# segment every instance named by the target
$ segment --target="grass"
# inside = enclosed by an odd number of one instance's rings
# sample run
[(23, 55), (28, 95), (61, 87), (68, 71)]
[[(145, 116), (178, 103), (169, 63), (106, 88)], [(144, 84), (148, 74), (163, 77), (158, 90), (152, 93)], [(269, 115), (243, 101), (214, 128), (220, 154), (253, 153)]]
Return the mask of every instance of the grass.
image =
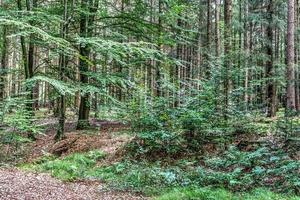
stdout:
[(190, 187), (186, 188), (176, 188), (156, 198), (156, 200), (300, 200), (300, 197), (292, 196), (288, 196), (274, 193), (268, 190), (264, 189), (257, 189), (253, 191), (250, 193), (232, 193), (224, 189), (199, 188), (195, 187)]
[[(205, 186), (209, 185), (210, 181), (209, 177), (205, 176), (201, 177), (201, 172), (191, 168), (194, 162), (185, 161), (177, 162), (171, 165), (158, 162), (152, 163), (145, 161), (135, 162), (137, 161), (125, 161), (107, 166), (97, 166), (97, 162), (105, 158), (105, 154), (100, 151), (92, 151), (85, 153), (77, 153), (61, 158), (57, 158), (52, 156), (48, 156), (34, 162), (34, 163), (21, 166), (20, 168), (50, 173), (52, 176), (64, 181), (71, 181), (81, 179), (93, 179), (106, 181), (109, 187), (118, 190), (129, 190), (133, 192), (141, 192), (148, 196), (152, 196), (157, 200), (300, 200), (300, 197), (290, 196), (272, 192), (266, 189), (255, 189), (251, 192), (238, 190), (221, 189), (217, 189)], [(208, 176), (213, 176), (214, 183), (224, 179), (218, 172), (216, 175), (211, 174)], [(212, 163), (217, 167), (218, 163), (223, 166), (225, 164), (219, 161)], [(217, 188), (222, 187), (222, 183), (213, 186)], [(235, 180), (231, 175), (229, 180)], [(242, 160), (247, 164), (246, 160)], [(227, 174), (225, 178), (229, 176)]]
[(48, 156), (36, 161), (33, 163), (20, 166), (22, 169), (31, 170), (50, 173), (52, 176), (64, 181), (72, 181), (77, 179), (81, 179), (88, 178), (90, 173), (91, 173), (96, 165), (97, 161), (99, 161), (105, 157), (105, 154), (101, 151), (91, 151), (84, 154), (77, 153), (67, 156), (61, 159), (57, 158), (53, 156)]

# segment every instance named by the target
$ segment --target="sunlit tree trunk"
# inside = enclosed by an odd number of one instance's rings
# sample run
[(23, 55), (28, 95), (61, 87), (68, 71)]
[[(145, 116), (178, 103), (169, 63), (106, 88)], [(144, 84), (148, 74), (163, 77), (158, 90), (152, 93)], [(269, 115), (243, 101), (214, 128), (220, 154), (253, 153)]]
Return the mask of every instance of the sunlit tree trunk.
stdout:
[(220, 11), (221, 13), (220, 8), (221, 10), (220, 4), (221, 4), (220, 0), (215, 0), (215, 44), (216, 50), (215, 48), (216, 53), (216, 57), (219, 58), (221, 53), (221, 47), (220, 30)]
[(229, 103), (229, 97), (231, 89), (230, 72), (232, 63), (230, 58), (231, 52), (231, 43), (232, 15), (232, 0), (225, 0), (224, 3), (224, 58), (225, 56), (224, 65), (224, 99), (224, 115), (226, 119), (228, 115)]
[(295, 67), (294, 60), (295, 52), (294, 41), (295, 29), (294, 31), (295, 23), (295, 12), (294, 8), (295, 4), (294, 0), (288, 0), (288, 17), (287, 38), (287, 47), (286, 51), (287, 59), (287, 89), (286, 93), (287, 103), (287, 107), (288, 111), (294, 111), (296, 110), (295, 97)]

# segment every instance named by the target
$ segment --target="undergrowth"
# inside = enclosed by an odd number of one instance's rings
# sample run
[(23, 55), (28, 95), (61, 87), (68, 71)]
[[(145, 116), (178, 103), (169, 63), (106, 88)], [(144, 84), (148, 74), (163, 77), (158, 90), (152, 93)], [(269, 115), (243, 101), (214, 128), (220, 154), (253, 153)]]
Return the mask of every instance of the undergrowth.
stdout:
[(53, 176), (62, 180), (67, 181), (72, 181), (77, 179), (81, 179), (88, 178), (93, 174), (93, 170), (97, 162), (104, 158), (105, 154), (101, 151), (91, 151), (83, 154), (77, 153), (65, 157), (61, 159), (51, 155), (44, 157), (30, 164), (21, 165), (20, 167), (23, 169), (33, 170), (43, 172), (48, 172)]
[(162, 191), (167, 191), (173, 188), (192, 187), (192, 186), (203, 187), (209, 186), (217, 188), (223, 188), (235, 192), (247, 192), (257, 188), (263, 187), (278, 192), (289, 194), (299, 193), (300, 179), (300, 162), (292, 160), (283, 151), (272, 151), (271, 149), (261, 148), (251, 152), (243, 152), (234, 147), (231, 147), (220, 156), (178, 160), (171, 163), (127, 160), (106, 166), (97, 166), (96, 163), (104, 158), (104, 153), (97, 151), (92, 151), (87, 153), (70, 155), (61, 159), (49, 156), (39, 160), (29, 165), (21, 166), (24, 168), (51, 173), (51, 175), (60, 179), (70, 181), (78, 179), (90, 179), (106, 181), (110, 187), (120, 190), (129, 190), (137, 192), (141, 192), (150, 195), (158, 195)]
[(158, 200), (299, 200), (300, 198), (295, 196), (289, 196), (277, 194), (265, 189), (256, 189), (249, 193), (232, 193), (227, 190), (223, 189), (200, 188), (198, 187), (188, 187), (186, 188), (177, 188), (173, 189), (155, 199)]

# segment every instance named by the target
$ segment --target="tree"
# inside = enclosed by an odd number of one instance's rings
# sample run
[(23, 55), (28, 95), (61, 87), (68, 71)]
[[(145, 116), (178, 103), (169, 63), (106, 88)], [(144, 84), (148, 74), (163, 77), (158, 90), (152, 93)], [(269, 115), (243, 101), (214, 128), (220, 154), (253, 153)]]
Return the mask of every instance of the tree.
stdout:
[(267, 116), (270, 117), (274, 117), (276, 114), (276, 87), (273, 80), (274, 76), (274, 72), (273, 61), (274, 57), (273, 56), (273, 0), (269, 0), (268, 7), (267, 5), (268, 21), (268, 25), (266, 29), (267, 41), (266, 45), (267, 53), (268, 58), (266, 64), (266, 69), (267, 89)]
[(225, 56), (224, 65), (224, 95), (225, 99), (224, 104), (224, 110), (225, 118), (227, 118), (229, 106), (229, 97), (231, 90), (231, 83), (230, 79), (231, 79), (230, 73), (231, 67), (231, 57), (230, 59), (231, 53), (231, 32), (232, 26), (231, 28), (232, 18), (232, 0), (225, 0), (224, 3), (224, 58)]
[[(59, 106), (59, 124), (55, 138), (56, 141), (60, 140), (64, 137), (65, 127), (65, 109), (66, 111), (65, 104), (65, 96), (64, 94), (60, 94)], [(63, 6), (64, 6), (63, 15), (63, 19), (61, 23), (61, 28), (60, 32), (61, 38), (66, 39), (68, 31), (68, 26), (69, 22), (68, 15), (68, 0), (62, 0)], [(63, 82), (65, 80), (64, 76), (65, 69), (67, 66), (67, 56), (62, 52), (59, 57), (59, 72), (60, 80)]]
[(221, 2), (220, 0), (216, 0), (215, 3), (215, 37), (216, 57), (219, 58), (221, 53), (221, 47), (220, 30), (220, 13), (221, 5), (220, 7)]
[[(93, 33), (94, 19), (96, 11), (97, 13), (98, 7), (98, 3), (100, 3), (96, 0), (94, 4), (93, 1), (88, 1), (82, 0), (81, 3), (81, 9), (82, 9), (80, 17), (80, 36), (83, 38), (87, 38), (92, 37)], [(79, 114), (78, 118), (77, 129), (83, 129), (89, 126), (90, 101), (90, 96), (88, 92), (82, 91), (84, 93), (81, 97), (79, 109)], [(87, 73), (89, 69), (90, 49), (85, 43), (81, 43), (80, 46), (80, 53), (81, 57), (79, 62), (80, 78), (80, 82), (84, 85), (88, 84), (89, 83), (89, 79)], [(88, 11), (89, 15), (87, 13)]]
[(287, 45), (286, 49), (287, 61), (287, 89), (286, 93), (287, 105), (287, 109), (290, 111), (294, 111), (296, 110), (295, 97), (295, 68), (294, 61), (295, 51), (294, 42), (295, 36), (294, 38), (295, 32), (294, 28), (295, 26), (295, 10), (294, 8), (295, 4), (294, 0), (288, 0), (288, 8), (287, 37)]
[(7, 35), (7, 26), (4, 26), (2, 32), (2, 48), (1, 52), (0, 75), (0, 100), (3, 100), (5, 96), (5, 79), (7, 64), (7, 42), (8, 44)]

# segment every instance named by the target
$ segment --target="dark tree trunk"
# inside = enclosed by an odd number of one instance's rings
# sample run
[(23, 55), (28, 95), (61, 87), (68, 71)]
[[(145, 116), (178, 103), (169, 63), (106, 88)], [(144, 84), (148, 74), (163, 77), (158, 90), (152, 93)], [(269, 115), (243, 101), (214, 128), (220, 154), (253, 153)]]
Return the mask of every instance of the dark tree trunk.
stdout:
[[(96, 0), (94, 5), (92, 0), (89, 1), (83, 0), (81, 2), (81, 6), (82, 10), (86, 10), (90, 12), (90, 16), (83, 12), (81, 15), (80, 20), (80, 36), (83, 37), (91, 37), (93, 33), (94, 18), (98, 8), (98, 0), (97, 2)], [(90, 126), (89, 125), (90, 101), (90, 94), (85, 92), (84, 93), (81, 97), (79, 109), (79, 114), (78, 118), (77, 129), (83, 129)], [(79, 63), (80, 78), (80, 82), (84, 85), (88, 84), (89, 83), (89, 79), (87, 75), (85, 74), (89, 69), (89, 65), (87, 61), (90, 57), (90, 48), (85, 44), (80, 44), (80, 53), (81, 57)]]
[(221, 53), (221, 48), (220, 31), (220, 4), (221, 4), (220, 0), (216, 0), (215, 3), (215, 8), (216, 6), (215, 11), (215, 40), (216, 50), (215, 48), (216, 53), (216, 57), (219, 58)]
[(268, 25), (266, 30), (267, 38), (267, 51), (268, 59), (266, 63), (266, 70), (267, 90), (267, 100), (266, 98), (267, 104), (267, 116), (270, 117), (274, 117), (276, 114), (276, 87), (273, 78), (274, 78), (273, 55), (273, 8), (273, 4), (272, 0), (269, 0), (269, 3), (267, 8), (268, 18)]
[[(59, 98), (59, 124), (56, 135), (55, 136), (55, 140), (58, 141), (64, 138), (65, 126), (65, 112), (66, 108), (65, 103), (65, 98), (64, 94), (61, 94)], [(66, 39), (68, 32), (68, 0), (63, 0), (62, 2), (64, 6), (63, 20), (61, 26), (61, 38)], [(59, 72), (60, 80), (63, 81), (64, 81), (64, 73), (65, 69), (67, 66), (67, 59), (66, 54), (65, 56), (63, 52), (60, 54), (59, 61)]]
[(3, 27), (2, 38), (2, 48), (1, 55), (0, 72), (0, 101), (4, 99), (5, 93), (5, 80), (7, 65), (7, 31), (7, 27), (5, 26)]

